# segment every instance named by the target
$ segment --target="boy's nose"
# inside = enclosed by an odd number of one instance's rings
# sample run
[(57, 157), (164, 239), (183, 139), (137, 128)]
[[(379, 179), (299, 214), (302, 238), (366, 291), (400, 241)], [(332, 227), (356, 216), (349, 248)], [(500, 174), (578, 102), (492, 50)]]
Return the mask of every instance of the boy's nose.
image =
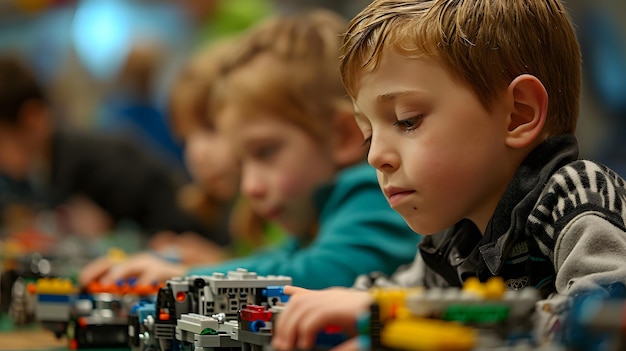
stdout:
[(393, 152), (384, 138), (371, 136), (370, 146), (367, 159), (369, 164), (375, 168), (381, 171), (388, 171), (397, 168), (399, 162), (399, 158), (397, 153)]

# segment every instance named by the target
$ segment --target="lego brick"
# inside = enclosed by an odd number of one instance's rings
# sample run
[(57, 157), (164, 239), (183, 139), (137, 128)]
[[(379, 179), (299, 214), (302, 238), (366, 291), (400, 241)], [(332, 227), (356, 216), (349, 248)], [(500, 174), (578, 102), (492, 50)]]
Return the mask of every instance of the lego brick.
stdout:
[(71, 308), (70, 305), (61, 303), (60, 304), (50, 303), (37, 305), (35, 310), (36, 318), (41, 321), (68, 321), (70, 317), (70, 312)]
[(271, 343), (272, 335), (271, 333), (257, 333), (249, 331), (243, 330), (238, 330), (238, 337), (240, 342), (251, 344), (262, 346), (268, 345)]
[(178, 320), (177, 323), (178, 328), (198, 334), (202, 334), (204, 332), (208, 329), (212, 330), (217, 332), (219, 325), (217, 320), (211, 317), (198, 314), (194, 313), (190, 313), (181, 315), (181, 319)]
[(195, 338), (196, 334), (195, 333), (186, 331), (181, 329), (177, 327), (175, 330), (175, 336), (176, 340), (189, 343), (192, 344), (195, 342)]
[(194, 346), (196, 347), (196, 351), (199, 347), (203, 348), (212, 347), (240, 347), (241, 343), (237, 340), (233, 340), (228, 334), (220, 334), (216, 335), (195, 335), (195, 341)]

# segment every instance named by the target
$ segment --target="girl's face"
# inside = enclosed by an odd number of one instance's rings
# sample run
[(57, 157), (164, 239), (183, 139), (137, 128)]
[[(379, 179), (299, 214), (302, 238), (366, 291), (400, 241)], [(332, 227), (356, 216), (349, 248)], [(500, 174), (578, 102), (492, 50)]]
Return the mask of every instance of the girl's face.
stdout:
[(330, 153), (326, 147), (301, 128), (269, 113), (260, 112), (255, 116), (248, 116), (248, 112), (236, 106), (227, 105), (217, 120), (218, 128), (229, 140), (241, 162), (242, 172), (241, 189), (242, 195), (248, 198), (254, 210), (261, 216), (279, 225), (288, 232), (297, 236), (307, 235), (317, 222), (317, 215), (313, 198), (314, 192), (321, 184), (329, 182), (333, 179), (336, 169)]

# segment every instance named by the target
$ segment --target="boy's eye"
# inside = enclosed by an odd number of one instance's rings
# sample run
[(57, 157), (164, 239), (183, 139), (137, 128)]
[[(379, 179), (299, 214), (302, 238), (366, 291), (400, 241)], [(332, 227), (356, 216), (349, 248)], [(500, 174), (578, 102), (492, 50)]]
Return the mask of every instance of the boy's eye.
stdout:
[(400, 120), (396, 121), (393, 125), (398, 127), (402, 130), (406, 131), (410, 131), (416, 129), (421, 123), (422, 117), (421, 115), (419, 116), (413, 117)]

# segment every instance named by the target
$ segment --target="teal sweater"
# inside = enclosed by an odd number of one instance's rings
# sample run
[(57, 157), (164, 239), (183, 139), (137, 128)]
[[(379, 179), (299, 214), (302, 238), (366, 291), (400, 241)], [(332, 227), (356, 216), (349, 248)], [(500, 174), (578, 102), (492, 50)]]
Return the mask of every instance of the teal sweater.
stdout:
[(189, 275), (209, 275), (213, 272), (226, 272), (241, 267), (255, 272), (260, 275), (284, 275), (292, 277), (294, 285), (315, 289), (333, 286), (351, 286), (358, 275), (378, 271), (390, 274), (401, 265), (411, 262), (417, 251), (417, 246), (420, 236), (414, 233), (406, 224), (400, 215), (390, 208), (378, 185), (375, 170), (365, 163), (346, 169), (338, 174), (333, 185), (319, 190), (316, 197), (319, 213), (319, 227), (316, 238), (305, 246), (295, 238), (289, 237), (280, 246), (239, 259), (231, 260), (219, 265), (206, 267), (198, 267), (190, 270)]

